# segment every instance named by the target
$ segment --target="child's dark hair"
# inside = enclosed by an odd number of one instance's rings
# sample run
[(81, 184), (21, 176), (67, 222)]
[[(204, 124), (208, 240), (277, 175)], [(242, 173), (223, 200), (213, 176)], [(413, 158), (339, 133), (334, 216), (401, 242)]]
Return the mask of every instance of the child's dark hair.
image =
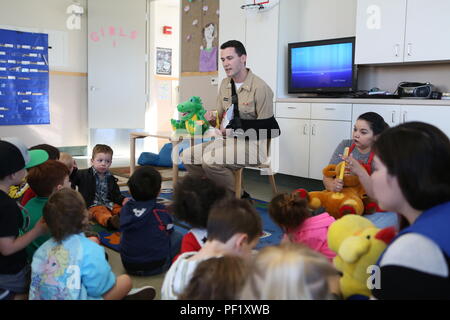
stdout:
[(224, 243), (226, 242), (236, 234), (241, 233), (248, 235), (248, 243), (261, 236), (263, 232), (261, 217), (247, 200), (235, 199), (226, 199), (213, 206), (210, 213), (207, 225), (208, 240), (217, 240)]
[(57, 191), (51, 195), (43, 210), (43, 217), (49, 229), (52, 236), (57, 242), (61, 242), (67, 237), (71, 235), (80, 233), (84, 231), (88, 225), (88, 221), (85, 202), (81, 194), (74, 190), (68, 188), (64, 188), (58, 191)]
[(30, 169), (27, 176), (27, 181), (32, 190), (40, 197), (49, 197), (55, 188), (59, 185), (63, 185), (65, 177), (69, 175), (70, 171), (63, 163), (56, 160), (49, 160), (37, 166)]
[(161, 180), (162, 182), (161, 174), (157, 170), (152, 167), (148, 166), (140, 167), (132, 174), (127, 183), (131, 196), (137, 201), (146, 201), (154, 199), (157, 197), (161, 188)]
[(308, 208), (306, 199), (300, 198), (298, 194), (294, 193), (291, 194), (287, 193), (283, 193), (274, 197), (269, 204), (268, 211), (271, 218), (276, 224), (286, 230), (291, 230), (297, 228), (311, 215)]
[(379, 113), (371, 112), (366, 112), (368, 113), (361, 114), (358, 118), (357, 120), (365, 120), (369, 125), (375, 136), (380, 134), (385, 130), (389, 128), (389, 125), (384, 121), (383, 117), (378, 114)]
[(99, 153), (111, 154), (111, 158), (113, 155), (113, 151), (111, 147), (107, 145), (103, 144), (96, 144), (93, 149), (92, 154), (92, 159), (94, 159), (95, 155)]
[(219, 185), (212, 180), (205, 177), (201, 177), (196, 175), (187, 175), (178, 182), (174, 190), (173, 203), (170, 208), (171, 212), (179, 219), (188, 223), (193, 227), (202, 228), (206, 228), (209, 214), (212, 206), (217, 201), (228, 197), (225, 187)]
[(49, 160), (59, 160), (60, 154), (60, 150), (55, 147), (51, 145), (47, 144), (38, 144), (40, 145), (36, 145), (29, 148), (29, 150), (43, 150), (47, 152), (49, 157)]

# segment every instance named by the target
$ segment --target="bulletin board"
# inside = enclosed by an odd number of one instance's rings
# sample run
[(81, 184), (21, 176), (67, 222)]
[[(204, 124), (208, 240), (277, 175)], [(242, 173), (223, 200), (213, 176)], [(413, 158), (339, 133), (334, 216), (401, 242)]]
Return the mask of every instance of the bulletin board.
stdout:
[(49, 77), (48, 54), (48, 35), (43, 33), (35, 33), (0, 29), (0, 125), (15, 125), (50, 124), (49, 107)]
[(181, 72), (217, 72), (218, 58), (218, 49), (219, 45), (218, 41), (219, 27), (219, 0), (182, 0), (182, 28), (181, 51), (189, 54), (183, 54), (181, 58)]

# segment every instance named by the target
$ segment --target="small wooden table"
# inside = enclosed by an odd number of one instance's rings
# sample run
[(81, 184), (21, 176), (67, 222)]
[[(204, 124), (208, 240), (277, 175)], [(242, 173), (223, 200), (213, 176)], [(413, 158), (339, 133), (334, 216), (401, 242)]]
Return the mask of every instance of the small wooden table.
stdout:
[[(168, 139), (172, 144), (173, 148), (172, 155), (178, 155), (178, 145), (184, 137), (180, 136), (176, 136), (173, 132), (158, 132), (154, 133), (142, 132), (131, 132), (130, 135), (130, 176), (135, 171), (136, 163), (135, 155), (136, 145), (136, 139), (144, 138), (149, 137), (164, 139)], [(178, 174), (178, 161), (173, 161), (172, 172), (173, 176), (172, 180), (174, 186), (177, 182)]]

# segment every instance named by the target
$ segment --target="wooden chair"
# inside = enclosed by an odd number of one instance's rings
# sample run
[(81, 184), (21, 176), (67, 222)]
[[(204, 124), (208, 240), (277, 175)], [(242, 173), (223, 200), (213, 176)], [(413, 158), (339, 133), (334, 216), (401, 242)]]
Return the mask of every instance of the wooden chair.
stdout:
[[(245, 167), (241, 168), (233, 171), (235, 179), (235, 194), (236, 198), (241, 199), (242, 187), (243, 175), (243, 171)], [(273, 195), (277, 195), (277, 188), (273, 172), (271, 168), (271, 164), (270, 163), (266, 164), (261, 164), (257, 166), (252, 167), (269, 171), (268, 172), (268, 176), (272, 189)], [(270, 151), (271, 139), (267, 139), (267, 152), (268, 158), (270, 155)]]

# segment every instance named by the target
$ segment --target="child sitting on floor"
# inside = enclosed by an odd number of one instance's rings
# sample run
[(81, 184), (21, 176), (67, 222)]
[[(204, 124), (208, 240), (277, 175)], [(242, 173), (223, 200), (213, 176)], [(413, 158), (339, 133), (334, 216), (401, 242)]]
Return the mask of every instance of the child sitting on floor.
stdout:
[[(30, 187), (36, 194), (37, 196), (28, 201), (22, 211), (24, 219), (28, 219), (29, 224), (24, 231), (26, 232), (32, 229), (42, 216), (44, 206), (48, 200), (48, 197), (55, 191), (65, 187), (70, 188), (69, 175), (69, 169), (62, 163), (55, 160), (49, 160), (44, 163), (29, 170), (27, 180)], [(30, 261), (35, 251), (46, 241), (50, 238), (50, 234), (45, 234), (34, 240), (31, 244), (27, 246), (27, 253)]]
[(162, 204), (157, 203), (156, 199), (161, 189), (161, 176), (159, 172), (153, 168), (148, 166), (144, 166), (137, 169), (127, 182), (132, 199), (125, 204), (122, 209), (120, 215), (120, 228), (121, 234), (120, 253), (123, 266), (129, 274), (136, 275), (146, 276), (158, 274), (166, 271), (170, 265), (172, 258), (179, 252), (182, 235), (173, 229), (173, 219)]
[(207, 259), (227, 255), (236, 255), (246, 258), (250, 257), (253, 249), (257, 244), (262, 233), (262, 223), (261, 218), (254, 208), (250, 205), (248, 201), (239, 199), (227, 199), (212, 208), (209, 216), (207, 225), (208, 239), (199, 252), (186, 252), (180, 255), (167, 272), (164, 279), (161, 292), (162, 299), (172, 300), (177, 299), (187, 286), (198, 264)]
[[(130, 277), (126, 275), (115, 276), (105, 258), (104, 248), (87, 239), (82, 232), (88, 223), (88, 216), (83, 198), (78, 192), (68, 188), (64, 188), (52, 194), (44, 208), (44, 219), (53, 237), (45, 242), (35, 253), (32, 263), (32, 275), (29, 300), (82, 300), (101, 299), (116, 300), (125, 298), (130, 291), (132, 284)], [(149, 299), (153, 298), (155, 292), (153, 288), (147, 287)]]
[(113, 176), (109, 171), (112, 161), (113, 151), (109, 146), (102, 144), (97, 144), (92, 151), (91, 167), (83, 170), (78, 170), (71, 184), (77, 186), (85, 201), (91, 217), (101, 225), (113, 229), (118, 229), (120, 225), (120, 219), (119, 214), (122, 207), (128, 199), (121, 194), (119, 187), (117, 183), (118, 179)]
[(277, 246), (268, 246), (259, 251), (253, 261), (249, 271), (249, 275), (242, 291), (240, 299), (247, 300), (327, 300), (336, 299), (339, 295), (339, 275), (337, 270), (320, 254), (303, 245), (287, 242)]
[[(207, 233), (206, 229), (210, 208), (218, 201), (228, 196), (225, 188), (216, 184), (215, 182), (207, 178), (193, 175), (188, 175), (179, 180), (174, 190), (173, 203), (170, 209), (174, 215), (178, 219), (187, 223), (192, 227), (187, 234), (185, 234), (182, 240), (180, 254), (185, 252), (198, 251), (203, 247), (207, 239)], [(177, 260), (178, 255), (174, 260)]]
[[(29, 150), (42, 150), (46, 151), (48, 155), (49, 155), (48, 160), (59, 160), (60, 155), (60, 151), (55, 147), (51, 145), (47, 144), (41, 144), (30, 147)], [(36, 197), (36, 192), (30, 187), (28, 183), (27, 183), (24, 188), (25, 190), (20, 202), (21, 205), (24, 206), (28, 203), (28, 201), (35, 197)]]
[(272, 220), (283, 230), (284, 234), (283, 240), (293, 242), (302, 243), (314, 250), (321, 253), (331, 261), (336, 255), (333, 251), (329, 249), (327, 242), (327, 235), (329, 226), (336, 220), (326, 212), (312, 217), (308, 207), (307, 200), (299, 197), (297, 193), (284, 193), (274, 197), (269, 204), (269, 214)]
[(66, 165), (69, 170), (70, 174), (69, 176), (72, 175), (72, 174), (77, 167), (76, 161), (75, 160), (70, 153), (62, 152), (61, 151), (59, 161)]
[(25, 145), (19, 140), (15, 138), (0, 140), (0, 256), (0, 300), (5, 299), (12, 299), (25, 298), (28, 291), (30, 276), (30, 267), (27, 261), (26, 246), (36, 238), (43, 234), (47, 231), (42, 219), (37, 223), (33, 229), (26, 233), (21, 232), (24, 226), (24, 221), (20, 209), (15, 200), (8, 196), (9, 188), (13, 185), (17, 185), (24, 179), (27, 174), (26, 169), (40, 164), (48, 160), (48, 155), (45, 151), (41, 150), (28, 151)]
[(195, 270), (189, 283), (178, 299), (181, 300), (237, 300), (245, 282), (248, 272), (248, 262), (242, 257), (234, 255), (225, 255), (225, 256), (210, 258), (199, 263)]

